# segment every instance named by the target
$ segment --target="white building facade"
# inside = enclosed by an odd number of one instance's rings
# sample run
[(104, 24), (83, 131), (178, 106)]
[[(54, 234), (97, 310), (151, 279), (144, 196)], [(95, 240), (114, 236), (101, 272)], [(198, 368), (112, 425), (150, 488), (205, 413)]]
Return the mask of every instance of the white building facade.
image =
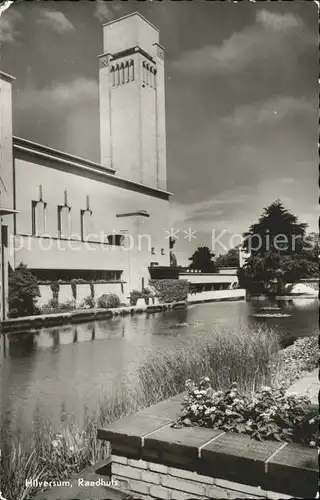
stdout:
[(2, 181), (0, 205), (7, 215), (2, 218), (1, 315), (3, 320), (7, 315), (8, 271), (23, 262), (41, 281), (81, 279), (106, 283), (104, 292), (115, 291), (126, 295), (134, 288), (140, 289), (149, 283), (149, 265), (169, 266), (169, 246), (168, 235), (170, 194), (167, 190), (166, 171), (164, 51), (159, 44), (159, 31), (139, 14), (135, 13), (103, 26), (104, 42), (103, 53), (99, 58), (100, 130), (101, 160), (99, 164), (19, 138), (12, 136), (12, 101), (11, 94), (14, 78), (0, 72), (0, 110), (1, 114), (0, 145), (1, 156), (0, 173)]

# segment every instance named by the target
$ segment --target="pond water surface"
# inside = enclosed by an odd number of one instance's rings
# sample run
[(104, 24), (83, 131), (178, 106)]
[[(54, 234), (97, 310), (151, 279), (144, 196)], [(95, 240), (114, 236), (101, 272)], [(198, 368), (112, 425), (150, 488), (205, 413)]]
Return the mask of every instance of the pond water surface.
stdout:
[[(280, 335), (284, 346), (298, 337), (318, 334), (318, 300), (297, 299), (279, 304), (269, 304), (262, 302), (223, 302), (192, 305), (187, 309), (149, 315), (135, 315), (60, 327), (49, 328), (23, 334), (11, 334), (1, 338), (0, 379), (0, 422), (12, 428), (21, 427), (26, 431), (32, 429), (35, 420), (39, 417), (47, 419), (54, 423), (59, 422), (62, 410), (74, 415), (78, 418), (83, 418), (84, 405), (92, 410), (96, 407), (98, 400), (124, 376), (133, 375), (139, 362), (148, 355), (148, 351), (160, 351), (176, 345), (183, 340), (199, 337), (204, 333), (211, 332), (213, 336), (215, 328), (220, 325), (234, 331), (241, 325), (252, 327), (256, 323), (272, 326)], [(290, 316), (279, 318), (254, 318), (253, 314), (268, 306), (279, 307)]]

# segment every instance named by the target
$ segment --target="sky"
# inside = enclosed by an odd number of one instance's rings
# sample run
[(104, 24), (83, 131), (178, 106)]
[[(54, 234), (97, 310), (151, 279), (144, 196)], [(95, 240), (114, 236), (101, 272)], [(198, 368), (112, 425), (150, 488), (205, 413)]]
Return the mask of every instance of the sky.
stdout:
[[(168, 190), (175, 194), (171, 199), (171, 224), (177, 231), (176, 255), (183, 266), (198, 245), (207, 245), (218, 255), (240, 241), (240, 235), (256, 222), (263, 209), (278, 198), (313, 231), (317, 230), (318, 104), (318, 40), (317, 5), (313, 2), (245, 2), (171, 1), (88, 1), (72, 2), (44, 0), (40, 2), (16, 2), (0, 18), (1, 70), (16, 77), (13, 88), (13, 115), (15, 135), (99, 162), (98, 55), (102, 53), (102, 24), (135, 11), (139, 12), (160, 29), (160, 42), (165, 48), (167, 152)], [(193, 235), (188, 239), (184, 230)]]

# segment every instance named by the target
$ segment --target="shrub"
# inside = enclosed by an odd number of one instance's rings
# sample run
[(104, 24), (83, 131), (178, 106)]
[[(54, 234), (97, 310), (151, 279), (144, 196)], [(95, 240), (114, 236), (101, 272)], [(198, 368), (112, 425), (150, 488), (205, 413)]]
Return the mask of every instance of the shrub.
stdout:
[(162, 280), (151, 280), (150, 284), (156, 291), (159, 298), (159, 303), (169, 303), (182, 301), (186, 301), (188, 297), (189, 288), (189, 284), (187, 280), (173, 279), (166, 279)]
[(89, 309), (94, 308), (95, 306), (95, 302), (92, 296), (88, 296), (84, 298), (80, 305), (80, 308)]
[(36, 278), (26, 266), (21, 263), (15, 270), (10, 273), (9, 278), (9, 295), (8, 299), (9, 311), (9, 316), (13, 318), (15, 317), (26, 316), (37, 314), (38, 310), (37, 305), (37, 299), (40, 295), (39, 287)]
[(68, 310), (72, 310), (75, 309), (76, 305), (74, 300), (68, 300), (66, 301), (58, 304), (58, 309), (62, 311)]
[(106, 309), (112, 308), (116, 308), (120, 307), (121, 303), (120, 299), (117, 294), (113, 294), (109, 293), (111, 294), (104, 294), (100, 297), (99, 298), (97, 302), (97, 306), (100, 308), (108, 308)]
[(319, 414), (315, 409), (311, 410), (308, 398), (302, 396), (286, 395), (284, 389), (273, 389), (269, 387), (263, 387), (250, 397), (238, 390), (238, 384), (234, 383), (226, 390), (214, 391), (208, 377), (203, 377), (197, 385), (189, 379), (186, 383), (188, 393), (183, 404), (182, 417), (172, 426), (177, 427), (194, 425), (205, 427), (221, 429), (225, 431), (249, 434), (251, 437), (261, 441), (269, 439), (307, 444), (312, 447), (316, 446), (318, 439)]
[(130, 305), (134, 306), (136, 305), (139, 298), (144, 298), (144, 296), (142, 292), (138, 290), (132, 290), (130, 294)]

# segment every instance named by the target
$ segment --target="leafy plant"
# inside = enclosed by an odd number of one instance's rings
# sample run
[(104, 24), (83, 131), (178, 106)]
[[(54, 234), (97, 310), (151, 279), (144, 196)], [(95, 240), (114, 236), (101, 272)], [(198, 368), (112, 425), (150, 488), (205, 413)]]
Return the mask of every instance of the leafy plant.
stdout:
[(40, 295), (39, 287), (36, 278), (26, 266), (21, 263), (15, 270), (10, 273), (9, 278), (9, 295), (8, 299), (9, 311), (9, 316), (13, 318), (14, 317), (29, 316), (38, 313), (37, 303), (37, 299)]
[(156, 291), (160, 303), (169, 303), (183, 301), (187, 300), (189, 289), (189, 284), (187, 280), (173, 279), (165, 279), (161, 280), (150, 280), (150, 284)]
[(91, 309), (95, 307), (95, 302), (94, 298), (91, 297), (93, 296), (88, 296), (84, 298), (80, 305), (80, 308), (89, 309)]
[(309, 399), (303, 396), (287, 395), (284, 389), (274, 389), (270, 387), (263, 387), (249, 397), (238, 389), (238, 384), (234, 383), (225, 391), (214, 391), (208, 377), (202, 377), (198, 385), (188, 379), (186, 386), (188, 393), (183, 404), (183, 410), (181, 418), (173, 425), (177, 427), (194, 425), (203, 427), (218, 428), (228, 432), (238, 432), (247, 434), (260, 441), (269, 439), (307, 444), (315, 448), (318, 441), (319, 416), (317, 411), (311, 408)]
[(138, 299), (143, 298), (144, 298), (143, 292), (138, 290), (132, 290), (130, 294), (130, 305), (135, 306), (137, 303)]
[(120, 298), (115, 294), (110, 294), (104, 294), (100, 297), (98, 299), (97, 304), (98, 308), (108, 308), (106, 309), (113, 308), (119, 308), (121, 304)]

